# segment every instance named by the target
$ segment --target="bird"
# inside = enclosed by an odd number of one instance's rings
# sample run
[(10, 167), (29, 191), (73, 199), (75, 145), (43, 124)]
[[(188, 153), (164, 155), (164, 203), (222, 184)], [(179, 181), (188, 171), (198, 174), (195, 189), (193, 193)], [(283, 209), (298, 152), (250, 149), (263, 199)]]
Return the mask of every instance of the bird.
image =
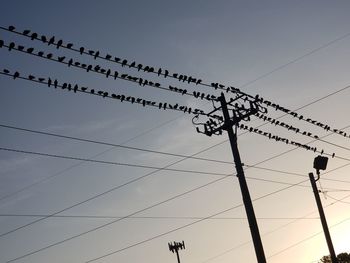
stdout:
[(12, 42), (9, 44), (8, 51), (10, 51), (15, 47), (15, 43), (13, 42)]
[(138, 67), (138, 71), (140, 71), (142, 69), (143, 65), (142, 64), (138, 64), (137, 69)]
[(157, 74), (159, 77), (162, 73), (162, 69), (160, 68), (159, 68)]
[(76, 62), (73, 64), (77, 67), (80, 67), (81, 63), (80, 62)]
[(23, 51), (24, 50), (24, 46), (19, 45), (18, 47), (17, 47), (19, 51)]
[(14, 26), (10, 26), (8, 27), (9, 31), (11, 31), (15, 30), (15, 27)]
[(38, 34), (34, 32), (33, 34), (32, 32), (31, 39), (32, 40), (33, 40), (37, 38)]
[(94, 68), (95, 73), (96, 72), (100, 72), (98, 71), (102, 68), (98, 65), (97, 64)]
[(197, 86), (199, 84), (203, 81), (200, 79), (198, 79), (196, 83)]
[(101, 67), (100, 71), (103, 75), (106, 71), (106, 69), (102, 68)]
[(59, 40), (56, 45), (56, 48), (59, 49), (62, 45), (63, 41), (61, 40)]
[(31, 75), (29, 75), (28, 78), (30, 80), (34, 80), (35, 78), (35, 76)]
[(88, 52), (91, 56), (94, 55), (95, 51), (91, 50), (88, 51)]
[(49, 59), (50, 59), (54, 56), (52, 55), (54, 54), (50, 53), (45, 56)]
[(333, 153), (332, 156), (333, 159), (335, 157), (335, 153)]
[(5, 74), (9, 74), (11, 72), (9, 70), (5, 69), (3, 69), (3, 71)]
[(154, 67), (150, 67), (148, 70), (148, 72), (153, 73), (154, 71)]
[(54, 44), (55, 39), (54, 35), (53, 38), (52, 36), (48, 42), (48, 45)]
[(81, 91), (86, 92), (86, 90), (89, 88), (85, 87), (81, 87)]
[(122, 73), (121, 78), (125, 79), (128, 75), (129, 74), (123, 74)]
[(118, 76), (118, 72), (116, 71), (114, 71), (114, 78), (115, 80)]
[(128, 62), (125, 58), (122, 62), (122, 67), (128, 64), (126, 63)]
[(99, 58), (99, 53), (101, 52), (97, 51), (94, 55), (94, 57), (95, 61), (98, 56)]
[(61, 56), (63, 57), (58, 57), (58, 61), (61, 62), (63, 62), (65, 58), (65, 56)]
[(73, 44), (71, 43), (69, 43), (65, 46), (69, 49), (71, 49), (73, 46)]
[(76, 83), (73, 89), (74, 93), (76, 93), (78, 89), (78, 85)]
[(63, 83), (62, 87), (61, 88), (62, 90), (67, 88), (67, 83)]
[(129, 68), (135, 67), (136, 63), (135, 61), (133, 62), (129, 65)]
[(47, 39), (45, 35), (42, 35), (41, 37), (41, 41), (44, 43), (48, 42), (47, 41)]
[(15, 79), (19, 77), (20, 75), (20, 73), (16, 71), (13, 76), (13, 79)]
[(21, 33), (26, 36), (30, 33), (30, 30), (25, 30)]
[(87, 70), (88, 73), (92, 68), (92, 65), (90, 65), (92, 64), (88, 65), (86, 70)]
[(30, 54), (34, 51), (34, 48), (28, 48), (26, 52)]
[(145, 66), (143, 70), (144, 72), (149, 71), (149, 66)]
[(73, 59), (71, 58), (68, 62), (68, 67), (70, 67), (73, 63)]
[(175, 73), (173, 74), (173, 78), (177, 79), (178, 75), (179, 74)]
[(114, 58), (115, 62), (117, 62), (118, 63), (121, 59), (117, 57)]
[(0, 40), (0, 48), (2, 48), (4, 44), (4, 41), (2, 40)]
[(42, 57), (44, 54), (44, 52), (43, 51), (39, 51), (38, 54), (38, 56)]
[(106, 77), (107, 79), (110, 75), (111, 71), (109, 68), (106, 73)]
[(84, 53), (84, 47), (80, 47), (79, 51), (81, 55), (82, 54)]
[(58, 84), (57, 78), (56, 80), (55, 78), (54, 84), (54, 88), (57, 88)]
[(109, 60), (113, 57), (111, 55), (107, 54), (105, 57), (106, 60)]

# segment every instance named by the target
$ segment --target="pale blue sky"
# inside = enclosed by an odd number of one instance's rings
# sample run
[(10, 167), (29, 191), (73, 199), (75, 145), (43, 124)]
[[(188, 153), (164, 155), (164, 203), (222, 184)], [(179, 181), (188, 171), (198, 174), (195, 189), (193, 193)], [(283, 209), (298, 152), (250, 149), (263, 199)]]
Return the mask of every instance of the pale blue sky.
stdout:
[[(46, 35), (53, 35), (73, 44), (142, 63), (198, 77), (208, 82), (218, 82), (239, 87), (251, 95), (259, 94), (292, 110), (349, 85), (350, 36), (325, 46), (350, 32), (349, 1), (145, 1), (12, 1), (3, 3), (0, 12), (0, 26), (14, 25), (19, 31), (27, 29)], [(50, 132), (162, 151), (190, 155), (227, 139), (226, 135), (210, 138), (197, 134), (189, 116), (169, 111), (159, 111), (86, 95), (61, 92), (21, 80), (16, 81), (0, 75), (1, 92), (0, 105), (0, 124)], [(152, 170), (54, 159), (0, 151), (0, 214), (49, 214), (59, 211), (147, 173)], [(256, 262), (252, 243), (241, 245), (251, 240), (244, 209), (240, 207), (220, 216), (244, 219), (225, 219), (207, 220), (104, 258), (95, 262), (176, 262), (176, 257), (167, 249), (167, 242), (185, 240), (186, 250), (181, 252), (182, 262), (201, 263)], [(268, 262), (309, 263), (328, 253), (322, 234), (293, 247), (292, 246), (322, 230), (320, 221), (313, 219), (292, 220), (307, 215), (311, 218), (317, 218), (316, 207), (309, 183), (305, 182), (303, 187), (295, 187), (254, 202), (255, 209)], [(106, 227), (26, 257), (14, 262), (85, 262), (195, 221), (195, 219), (155, 219), (126, 219)], [(161, 171), (144, 179), (62, 213), (62, 215), (124, 216), (133, 212), (215, 180), (216, 176)], [(5, 262), (94, 228), (113, 220), (90, 218), (50, 218), (6, 235), (2, 234), (37, 219), (33, 217), (0, 217), (0, 262)], [(125, 81), (108, 79), (27, 55), (0, 49), (0, 67), (45, 77), (57, 77), (61, 80), (150, 99), (175, 102), (210, 109), (210, 104), (167, 92), (139, 86)], [(181, 159), (172, 157), (115, 148), (102, 154), (108, 147), (72, 141), (0, 128), (0, 147), (4, 147), (119, 162), (135, 163), (160, 167)], [(228, 178), (139, 214), (139, 216), (206, 217), (242, 203), (237, 178)], [(302, 114), (339, 128), (349, 125), (349, 91), (346, 90), (301, 110)], [(291, 146), (275, 143), (253, 134), (238, 137), (243, 163), (251, 165), (288, 150)], [(259, 166), (307, 175), (311, 171), (314, 154), (300, 149), (259, 165)], [(349, 203), (333, 202), (346, 196), (349, 192), (328, 192), (329, 198), (323, 200), (330, 227), (350, 217)], [(119, 70), (117, 66), (31, 41), (1, 30), (0, 39), (11, 41), (91, 63), (98, 63)], [(172, 167), (174, 168), (229, 173), (234, 171), (233, 165), (187, 160)], [(254, 169), (248, 169), (246, 177), (278, 181), (284, 183), (296, 183), (307, 178)], [(331, 229), (336, 252), (350, 251), (348, 239), (350, 223), (346, 221)], [(325, 178), (349, 181), (349, 183), (322, 180), (322, 188), (350, 190), (349, 168), (345, 167), (328, 174)], [(288, 185), (259, 181), (247, 178), (253, 199), (283, 188)], [(201, 157), (232, 161), (232, 156), (228, 144), (224, 143), (200, 155)], [(346, 158), (350, 156), (349, 151), (318, 142), (316, 146)], [(274, 126), (263, 128), (305, 143), (308, 138), (286, 132)], [(285, 121), (320, 135), (327, 133), (286, 117)], [(346, 147), (350, 146), (348, 139), (333, 135), (326, 140)], [(57, 174), (54, 178), (29, 188), (15, 195), (10, 195), (26, 186)], [(331, 158), (328, 170), (334, 169), (349, 162)], [(169, 80), (143, 74), (147, 77), (169, 85)], [(278, 112), (270, 111), (271, 116), (279, 116)], [(232, 252), (215, 257), (232, 248)], [(215, 91), (197, 86), (207, 92)], [(176, 120), (155, 128), (172, 119)], [(273, 70), (268, 76), (258, 79)]]

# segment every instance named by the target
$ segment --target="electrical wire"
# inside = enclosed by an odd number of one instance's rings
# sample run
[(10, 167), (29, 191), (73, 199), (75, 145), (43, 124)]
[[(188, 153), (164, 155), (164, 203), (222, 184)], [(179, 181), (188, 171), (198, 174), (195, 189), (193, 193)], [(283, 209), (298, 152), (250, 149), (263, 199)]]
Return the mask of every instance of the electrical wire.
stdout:
[(167, 88), (162, 86), (160, 83), (151, 81), (140, 77), (136, 77), (125, 73), (123, 74), (117, 71), (113, 71), (110, 69), (101, 68), (99, 65), (85, 64), (71, 58), (70, 59), (63, 56), (55, 56), (51, 53), (46, 54), (42, 51), (37, 51), (32, 47), (27, 49), (22, 45), (16, 46), (15, 42), (11, 42), (10, 44), (6, 44), (3, 40), (0, 39), (0, 48), (5, 47), (9, 51), (15, 51), (58, 63), (71, 67), (86, 71), (87, 72), (93, 72), (102, 75), (107, 78), (113, 78), (114, 80), (118, 79), (127, 81), (138, 84), (142, 87), (146, 87), (145, 86), (179, 94), (193, 97), (198, 99), (205, 99), (209, 101), (216, 100), (216, 96), (211, 94), (203, 93), (205, 92), (194, 91), (190, 93), (185, 89), (183, 89), (170, 85)]

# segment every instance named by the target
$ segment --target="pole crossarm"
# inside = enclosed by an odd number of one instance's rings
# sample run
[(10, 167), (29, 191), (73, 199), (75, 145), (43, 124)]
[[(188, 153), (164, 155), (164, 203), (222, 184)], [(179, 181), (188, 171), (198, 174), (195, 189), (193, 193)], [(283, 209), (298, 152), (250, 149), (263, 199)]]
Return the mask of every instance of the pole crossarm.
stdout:
[[(196, 128), (197, 132), (204, 134), (208, 136), (217, 135), (221, 135), (223, 130), (227, 131), (228, 126), (229, 127), (237, 126), (241, 121), (250, 121), (250, 116), (261, 112), (267, 113), (267, 108), (260, 105), (260, 101), (258, 97), (252, 98), (246, 96), (242, 94), (236, 94), (236, 98), (231, 98), (227, 103), (223, 93), (221, 95), (216, 101), (213, 100), (213, 105), (214, 109), (206, 114), (207, 120), (203, 122), (198, 121), (201, 116), (197, 115), (192, 119), (192, 123), (197, 126)], [(222, 104), (223, 100), (232, 116), (229, 116), (229, 119), (214, 113), (222, 112)], [(220, 106), (216, 106), (214, 102), (220, 102)], [(202, 126), (202, 129), (199, 127), (198, 126)]]

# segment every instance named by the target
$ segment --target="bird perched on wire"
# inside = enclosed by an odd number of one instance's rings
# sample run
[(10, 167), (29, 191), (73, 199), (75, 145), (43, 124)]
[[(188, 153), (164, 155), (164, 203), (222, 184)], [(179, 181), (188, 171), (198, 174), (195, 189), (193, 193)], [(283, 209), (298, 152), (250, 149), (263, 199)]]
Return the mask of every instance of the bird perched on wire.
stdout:
[(26, 36), (32, 31), (28, 30), (25, 30), (21, 33)]
[(8, 27), (9, 31), (11, 31), (15, 30), (15, 27), (14, 26), (10, 26)]
[(55, 40), (55, 39), (54, 35), (53, 38), (52, 36), (48, 42), (48, 45), (54, 44)]
[(63, 42), (62, 40), (59, 40), (56, 45), (57, 50), (58, 49), (62, 46)]

